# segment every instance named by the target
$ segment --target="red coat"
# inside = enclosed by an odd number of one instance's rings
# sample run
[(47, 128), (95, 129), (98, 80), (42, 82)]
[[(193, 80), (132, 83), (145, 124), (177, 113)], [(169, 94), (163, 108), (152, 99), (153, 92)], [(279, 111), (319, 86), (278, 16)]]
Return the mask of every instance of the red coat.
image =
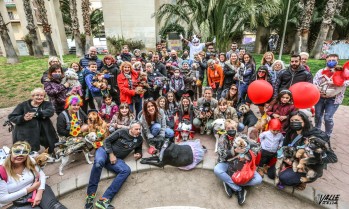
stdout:
[[(132, 97), (136, 94), (134, 89), (130, 89), (129, 86), (128, 80), (123, 73), (120, 73), (117, 77), (117, 81), (120, 92), (120, 102), (123, 103), (132, 104)], [(139, 75), (137, 71), (133, 70), (131, 72), (131, 78), (133, 83), (137, 82), (138, 77)]]

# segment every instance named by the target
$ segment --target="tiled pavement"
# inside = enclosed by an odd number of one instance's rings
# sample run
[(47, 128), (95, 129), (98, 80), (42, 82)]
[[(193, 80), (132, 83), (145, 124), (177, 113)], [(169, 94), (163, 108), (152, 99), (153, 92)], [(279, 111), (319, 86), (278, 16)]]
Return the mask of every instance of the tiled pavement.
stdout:
[[(305, 191), (300, 192), (298, 191), (293, 191), (293, 188), (286, 188), (284, 191), (298, 197), (312, 201), (316, 200), (317, 194), (340, 194), (339, 202), (338, 206), (332, 206), (328, 205), (329, 208), (349, 208), (349, 150), (349, 141), (347, 136), (349, 135), (349, 107), (344, 106), (340, 106), (335, 115), (335, 125), (333, 135), (331, 139), (331, 143), (339, 159), (338, 163), (329, 165), (322, 178), (318, 179), (316, 182), (309, 184)], [(85, 187), (88, 182), (91, 166), (86, 163), (82, 155), (78, 154), (76, 156), (76, 161), (65, 167), (64, 176), (59, 176), (58, 171), (59, 163), (55, 164), (50, 164), (45, 167), (45, 173), (51, 177), (48, 180), (48, 184), (51, 185), (56, 195), (62, 195), (77, 188)], [(215, 143), (211, 137), (203, 136), (196, 134), (195, 138), (199, 138), (204, 145), (209, 149), (205, 156), (203, 163), (198, 164), (198, 168), (212, 170), (215, 164), (217, 157), (213, 150)], [(139, 172), (152, 169), (160, 169), (155, 167), (147, 165), (143, 165), (138, 162), (135, 162), (132, 156), (129, 156), (126, 160), (127, 164), (131, 167), (132, 172)], [(5, 126), (0, 129), (0, 146), (11, 146), (12, 142), (10, 134)], [(6, 120), (8, 114), (12, 111), (13, 107), (9, 108), (0, 109), (0, 125)], [(102, 178), (108, 178), (115, 175), (106, 171), (102, 173)], [(273, 183), (271, 180), (265, 177), (264, 181), (267, 183)], [(56, 122), (56, 116), (53, 116), (52, 121)], [(148, 155), (144, 148), (144, 153), (145, 157)]]

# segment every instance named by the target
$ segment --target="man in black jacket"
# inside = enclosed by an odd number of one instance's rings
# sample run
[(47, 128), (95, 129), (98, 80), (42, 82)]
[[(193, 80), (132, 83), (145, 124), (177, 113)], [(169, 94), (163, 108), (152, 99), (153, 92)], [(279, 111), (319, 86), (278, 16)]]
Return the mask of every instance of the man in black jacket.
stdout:
[(97, 208), (108, 209), (115, 209), (110, 203), (112, 199), (117, 193), (130, 174), (132, 169), (122, 160), (125, 158), (134, 150), (134, 157), (136, 161), (142, 157), (142, 144), (143, 140), (141, 134), (141, 126), (139, 122), (131, 122), (130, 129), (120, 129), (116, 131), (111, 135), (104, 140), (104, 146), (97, 149), (95, 155), (95, 160), (92, 168), (88, 187), (86, 200), (85, 209), (92, 209), (95, 196), (103, 167), (117, 174), (112, 183), (105, 192), (99, 200), (95, 204)]
[(277, 79), (275, 85), (274, 94), (274, 98), (276, 98), (279, 92), (285, 89), (289, 89), (293, 84), (300, 82), (307, 82), (312, 83), (312, 75), (310, 72), (306, 71), (304, 67), (300, 64), (301, 57), (298, 55), (292, 55), (290, 64), (289, 68), (282, 72)]
[(165, 65), (161, 62), (160, 61), (160, 54), (156, 52), (153, 56), (153, 60), (154, 72), (161, 75), (165, 77), (167, 77), (167, 71)]

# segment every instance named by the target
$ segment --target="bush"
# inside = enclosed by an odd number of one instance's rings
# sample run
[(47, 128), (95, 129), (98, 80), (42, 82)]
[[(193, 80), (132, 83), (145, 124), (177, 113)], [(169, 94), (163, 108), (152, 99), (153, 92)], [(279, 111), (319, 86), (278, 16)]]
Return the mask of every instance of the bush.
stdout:
[(107, 37), (107, 43), (108, 49), (111, 54), (116, 54), (120, 52), (121, 52), (123, 44), (124, 45), (128, 45), (129, 48), (131, 52), (135, 49), (144, 49), (145, 47), (145, 45), (142, 40), (138, 40), (126, 39), (122, 36), (122, 37), (117, 36), (119, 37), (112, 36), (114, 37)]
[(120, 36), (116, 37), (115, 36), (111, 37), (107, 37), (107, 45), (109, 53), (114, 55), (121, 52), (123, 44), (124, 45), (128, 45), (131, 53), (134, 49), (140, 49), (140, 50), (145, 48), (145, 45), (142, 40), (125, 39), (123, 36), (119, 37)]

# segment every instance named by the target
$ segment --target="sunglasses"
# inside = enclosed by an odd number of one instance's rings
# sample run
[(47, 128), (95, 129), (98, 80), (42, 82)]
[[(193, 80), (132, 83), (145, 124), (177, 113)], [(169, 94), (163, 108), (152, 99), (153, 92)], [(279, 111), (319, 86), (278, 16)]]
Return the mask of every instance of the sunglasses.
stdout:
[(25, 156), (29, 155), (30, 151), (30, 150), (25, 147), (21, 146), (17, 147), (12, 149), (12, 154), (15, 156)]

